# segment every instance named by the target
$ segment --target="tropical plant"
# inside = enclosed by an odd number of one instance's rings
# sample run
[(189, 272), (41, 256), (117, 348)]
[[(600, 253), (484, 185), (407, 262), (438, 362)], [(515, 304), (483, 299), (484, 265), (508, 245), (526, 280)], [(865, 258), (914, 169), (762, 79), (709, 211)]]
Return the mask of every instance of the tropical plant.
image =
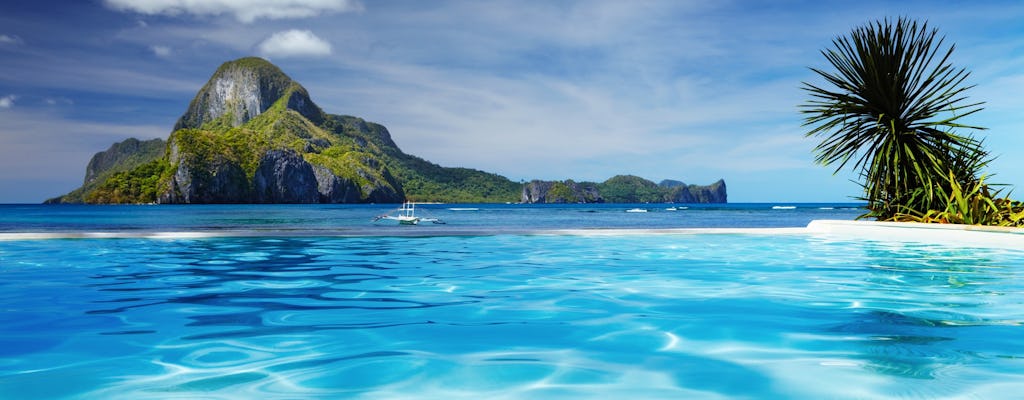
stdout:
[(1024, 225), (1024, 204), (1006, 197), (1001, 197), (1001, 191), (990, 187), (985, 181), (985, 176), (967, 186), (962, 186), (956, 177), (951, 173), (947, 176), (948, 190), (940, 189), (939, 194), (944, 201), (944, 209), (933, 209), (923, 212), (908, 209), (904, 212), (895, 215), (891, 220), (930, 223), (947, 223), (998, 226), (1011, 226), (1018, 227)]
[(944, 38), (936, 36), (938, 31), (903, 17), (894, 22), (887, 19), (856, 28), (847, 36), (833, 39), (834, 48), (821, 51), (835, 71), (831, 72), (816, 68), (810, 68), (824, 80), (823, 84), (802, 83), (812, 98), (800, 107), (806, 116), (804, 125), (812, 128), (805, 134), (823, 139), (815, 149), (817, 163), (827, 166), (836, 165), (836, 174), (850, 163), (861, 179), (868, 211), (864, 216), (891, 220), (898, 214), (923, 214), (934, 208), (942, 208), (948, 199), (940, 194), (952, 192), (951, 185), (974, 186), (981, 182), (981, 169), (988, 163), (988, 154), (971, 134), (958, 134), (954, 130), (979, 130), (983, 128), (959, 123), (962, 118), (980, 111), (983, 103), (967, 101), (966, 92), (974, 86), (964, 84), (970, 72), (952, 67), (950, 58), (955, 46), (944, 47)]

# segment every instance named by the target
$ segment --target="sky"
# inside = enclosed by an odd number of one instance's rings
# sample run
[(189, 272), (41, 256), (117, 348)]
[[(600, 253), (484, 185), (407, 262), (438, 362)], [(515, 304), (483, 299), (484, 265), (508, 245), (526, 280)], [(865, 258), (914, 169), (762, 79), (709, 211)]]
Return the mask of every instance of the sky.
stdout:
[(828, 68), (821, 51), (853, 29), (879, 19), (905, 17), (927, 22), (955, 46), (951, 63), (969, 71), (969, 100), (985, 102), (983, 110), (965, 121), (988, 129), (977, 133), (994, 156), (989, 182), (1024, 187), (1024, 158), (1013, 154), (1024, 146), (1024, 5), (1018, 1), (721, 1), (523, 0), (508, 1), (330, 0), (43, 0), (0, 2), (0, 203), (37, 203), (79, 187), (91, 156), (126, 138), (166, 138), (196, 93), (223, 62), (247, 56), (265, 57), (308, 90), (314, 102), (329, 113), (357, 116), (386, 126), (401, 150), (444, 166), (473, 168), (499, 174), (515, 181), (538, 179), (602, 181), (619, 173), (705, 185), (724, 178), (731, 202), (845, 202), (861, 195), (856, 172), (817, 165), (799, 107), (809, 99), (802, 82), (821, 82), (809, 68)]

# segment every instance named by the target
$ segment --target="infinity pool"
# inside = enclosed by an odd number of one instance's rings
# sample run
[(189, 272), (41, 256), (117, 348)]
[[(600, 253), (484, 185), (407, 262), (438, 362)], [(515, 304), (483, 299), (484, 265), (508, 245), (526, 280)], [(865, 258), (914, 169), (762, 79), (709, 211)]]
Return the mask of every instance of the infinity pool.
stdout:
[(819, 234), (724, 234), (522, 235), (406, 237), (264, 237), (184, 239), (64, 239), (0, 241), (0, 399), (81, 398), (165, 399), (170, 398), (497, 398), (501, 399), (574, 398), (839, 398), (1014, 398), (1024, 391), (1024, 250), (963, 248), (904, 242), (853, 241)]

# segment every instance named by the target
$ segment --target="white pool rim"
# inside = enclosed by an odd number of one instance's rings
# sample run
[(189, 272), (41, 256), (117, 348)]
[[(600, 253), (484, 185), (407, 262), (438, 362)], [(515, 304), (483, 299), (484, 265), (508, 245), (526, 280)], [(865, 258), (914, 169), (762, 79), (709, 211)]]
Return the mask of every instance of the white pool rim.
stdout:
[(964, 247), (978, 247), (1024, 249), (1024, 228), (1018, 228), (952, 224), (935, 224), (899, 222), (856, 221), (836, 220), (814, 220), (805, 229), (806, 234), (824, 235), (842, 238), (868, 240), (932, 243)]

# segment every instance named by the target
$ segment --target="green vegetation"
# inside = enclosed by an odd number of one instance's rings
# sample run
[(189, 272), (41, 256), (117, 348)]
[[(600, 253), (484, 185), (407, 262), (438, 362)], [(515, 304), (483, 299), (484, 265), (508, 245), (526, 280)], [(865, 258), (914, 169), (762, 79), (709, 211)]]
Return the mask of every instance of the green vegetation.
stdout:
[(172, 170), (166, 159), (160, 158), (130, 170), (114, 173), (97, 187), (86, 195), (83, 201), (94, 204), (155, 203), (160, 192), (167, 184), (168, 175)]
[(710, 185), (687, 185), (680, 181), (665, 180), (658, 184), (640, 177), (629, 175), (618, 175), (601, 183), (589, 182), (576, 182), (572, 180), (558, 181), (545, 181), (535, 180), (528, 183), (523, 191), (523, 200), (530, 202), (559, 203), (600, 203), (604, 202), (621, 203), (727, 203), (727, 194), (724, 180), (720, 180)]
[(547, 195), (547, 201), (550, 203), (558, 203), (577, 202), (576, 196), (577, 197), (570, 186), (572, 180), (565, 182), (554, 182)]
[(654, 202), (658, 203), (663, 202), (670, 201), (667, 189), (659, 186), (653, 182), (640, 177), (629, 175), (619, 175), (609, 179), (598, 185), (598, 189), (606, 202), (619, 203), (645, 203)]
[(883, 220), (912, 220), (930, 222), (956, 222), (976, 224), (1019, 224), (1021, 204), (1007, 199), (994, 199), (999, 194), (986, 185), (982, 171), (990, 160), (980, 141), (969, 134), (959, 134), (956, 130), (975, 131), (983, 128), (959, 123), (963, 118), (981, 110), (981, 103), (968, 102), (966, 93), (971, 87), (964, 84), (969, 74), (965, 69), (952, 67), (950, 59), (954, 46), (945, 47), (936, 30), (901, 17), (896, 21), (885, 20), (855, 28), (848, 37), (833, 39), (834, 48), (821, 52), (836, 71), (832, 72), (811, 68), (825, 81), (824, 85), (805, 83), (803, 87), (812, 97), (802, 108), (806, 125), (813, 128), (805, 135), (823, 138), (816, 150), (818, 163), (827, 166), (836, 165), (836, 173), (853, 161), (852, 167), (861, 176), (868, 212), (863, 216)]
[(521, 185), (499, 175), (472, 169), (442, 167), (411, 155), (404, 155), (392, 158), (395, 176), (401, 181), (409, 201), (470, 203), (485, 202), (518, 202), (521, 194)]
[(120, 142), (116, 143), (106, 150), (95, 154), (87, 167), (85, 180), (82, 186), (65, 195), (47, 200), (47, 204), (68, 203), (78, 203), (85, 202), (88, 195), (112, 176), (117, 173), (129, 171), (135, 168), (165, 156), (166, 142), (160, 139), (155, 139), (143, 141), (132, 138)]
[(377, 156), (400, 183), (409, 201), (473, 203), (480, 202), (518, 202), (521, 194), (522, 185), (499, 175), (473, 169), (444, 167), (402, 152), (392, 140), (386, 128), (378, 124), (370, 123), (356, 117), (348, 116), (328, 115), (324, 126), (351, 146)]

